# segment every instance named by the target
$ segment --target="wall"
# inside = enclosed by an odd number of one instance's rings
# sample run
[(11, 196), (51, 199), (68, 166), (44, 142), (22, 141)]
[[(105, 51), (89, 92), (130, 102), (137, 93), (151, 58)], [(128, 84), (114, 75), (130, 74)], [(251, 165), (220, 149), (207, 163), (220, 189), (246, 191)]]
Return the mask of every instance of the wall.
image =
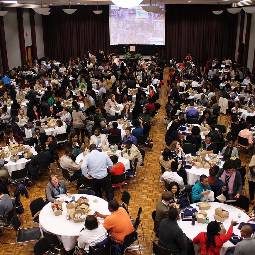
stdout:
[(253, 68), (254, 57), (255, 45), (255, 14), (252, 14), (251, 26), (250, 35), (249, 47), (248, 56), (247, 66), (250, 70), (251, 72)]
[(45, 56), (44, 50), (43, 33), (42, 19), (42, 15), (35, 13), (35, 25), (36, 37), (37, 51), (37, 55), (38, 59), (39, 59)]
[(12, 8), (10, 9), (9, 9), (7, 14), (4, 18), (4, 25), (6, 44), (7, 54), (9, 66), (10, 69), (21, 65), (21, 58), (19, 42), (18, 31), (17, 16), (16, 9)]

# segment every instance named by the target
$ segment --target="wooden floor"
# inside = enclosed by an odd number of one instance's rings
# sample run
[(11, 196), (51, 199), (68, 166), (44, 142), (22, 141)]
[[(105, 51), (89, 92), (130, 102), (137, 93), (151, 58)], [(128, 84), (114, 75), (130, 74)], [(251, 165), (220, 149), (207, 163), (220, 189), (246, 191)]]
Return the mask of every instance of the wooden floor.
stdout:
[[(164, 145), (163, 144), (165, 132), (165, 126), (164, 122), (165, 112), (166, 93), (162, 91), (159, 103), (161, 104), (161, 108), (155, 118), (155, 125), (152, 126), (151, 134), (150, 135), (154, 143), (153, 149), (146, 152), (145, 162), (143, 167), (140, 168), (135, 178), (131, 181), (128, 184), (124, 189), (130, 192), (131, 196), (130, 207), (130, 211), (133, 218), (135, 217), (138, 209), (141, 206), (143, 210), (142, 215), (142, 223), (140, 228), (139, 226), (139, 238), (142, 249), (142, 254), (152, 254), (151, 249), (151, 242), (153, 238), (152, 230), (153, 224), (151, 217), (151, 214), (155, 207), (156, 202), (159, 198), (163, 188), (159, 180), (160, 174), (160, 169), (158, 159)], [(33, 242), (26, 245), (21, 245), (15, 244), (15, 232), (12, 230), (8, 230), (0, 235), (0, 255), (29, 255), (33, 254)], [(41, 181), (29, 188), (30, 198), (28, 199), (24, 198), (22, 200), (25, 207), (25, 212), (21, 217), (24, 227), (34, 226), (33, 225), (29, 208), (29, 204), (33, 199), (41, 196), (44, 197), (44, 191), (48, 181), (46, 175)], [(51, 168), (52, 172), (61, 175), (56, 164), (52, 164)], [(75, 193), (75, 188), (73, 185), (69, 186), (69, 191)], [(120, 196), (120, 191), (116, 191), (115, 194), (118, 200)], [(226, 117), (224, 117), (219, 120), (221, 123), (227, 121)]]

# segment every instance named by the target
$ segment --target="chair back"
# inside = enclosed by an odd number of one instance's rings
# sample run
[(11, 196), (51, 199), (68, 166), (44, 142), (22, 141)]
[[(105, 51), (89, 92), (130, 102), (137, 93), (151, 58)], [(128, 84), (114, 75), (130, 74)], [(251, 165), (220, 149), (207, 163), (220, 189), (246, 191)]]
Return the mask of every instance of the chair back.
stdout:
[(136, 219), (133, 225), (134, 225), (135, 230), (137, 230), (141, 222), (141, 217), (142, 209), (143, 208), (139, 207)]
[(156, 255), (178, 255), (172, 252), (169, 249), (165, 248), (157, 243), (156, 241), (153, 241), (153, 253)]
[(101, 242), (96, 244), (97, 245), (91, 246), (89, 248), (89, 254), (92, 255), (107, 255), (111, 254), (111, 246), (108, 238), (107, 238)]
[(124, 173), (120, 175), (111, 175), (111, 183), (114, 184), (119, 184), (123, 183), (126, 179), (126, 174)]
[(26, 182), (27, 178), (28, 180), (27, 174), (28, 174), (26, 166), (25, 168), (17, 171), (12, 171), (11, 176), (11, 182), (16, 184), (18, 183), (22, 183)]
[(94, 190), (92, 190), (92, 188), (87, 187), (85, 188), (81, 188), (78, 190), (78, 194), (95, 195), (93, 196), (97, 195), (96, 194)]
[(128, 191), (124, 191), (122, 192), (121, 201), (127, 205), (128, 207), (131, 197), (130, 193)]
[(14, 215), (12, 219), (11, 220), (11, 224), (16, 231), (18, 231), (21, 225), (21, 223), (17, 215)]
[(128, 247), (134, 243), (138, 238), (138, 235), (136, 231), (133, 232), (129, 234), (130, 235), (125, 236), (123, 244), (124, 249), (128, 248)]
[(118, 145), (119, 144), (121, 143), (121, 136), (112, 135), (108, 135), (108, 140), (109, 144), (113, 145), (114, 144)]
[(58, 247), (60, 244), (60, 242), (57, 236), (51, 233), (47, 232), (43, 230), (43, 235), (44, 237), (51, 246)]
[(40, 197), (34, 200), (30, 203), (30, 209), (32, 216), (33, 218), (34, 216), (34, 215), (40, 211), (45, 205), (46, 203), (42, 197)]
[(225, 125), (221, 125), (217, 124), (216, 126), (215, 124), (215, 128), (219, 129), (220, 133), (225, 134), (227, 130), (227, 129)]
[(60, 134), (56, 135), (56, 138), (57, 144), (67, 143), (68, 141), (68, 133), (62, 133), (64, 134)]
[(246, 146), (245, 147), (249, 145), (248, 139), (240, 136), (238, 136), (238, 144), (242, 146)]
[(183, 146), (183, 152), (186, 154), (192, 154), (192, 155), (196, 153), (197, 149), (196, 151), (196, 145), (194, 144), (188, 143), (184, 143)]
[(199, 119), (195, 117), (193, 118), (187, 118), (187, 123), (190, 124), (198, 124), (199, 123)]
[(43, 238), (38, 241), (36, 243), (34, 247), (34, 254), (37, 255), (43, 255), (47, 253), (50, 249), (51, 248), (46, 238)]

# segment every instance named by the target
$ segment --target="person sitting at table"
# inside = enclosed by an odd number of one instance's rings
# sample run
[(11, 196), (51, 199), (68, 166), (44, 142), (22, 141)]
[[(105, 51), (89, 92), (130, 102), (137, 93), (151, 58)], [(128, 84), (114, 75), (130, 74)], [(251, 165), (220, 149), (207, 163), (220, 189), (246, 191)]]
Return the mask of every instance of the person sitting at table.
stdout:
[(29, 119), (30, 122), (31, 120), (31, 122), (35, 120), (40, 120), (40, 113), (36, 105), (34, 105), (33, 107), (32, 105), (32, 110), (29, 106), (27, 110), (27, 115)]
[(196, 182), (194, 186), (192, 188), (192, 194), (191, 192), (192, 202), (194, 203), (204, 201), (214, 201), (214, 195), (213, 191), (212, 191), (208, 181), (208, 177), (205, 175), (201, 175), (200, 178), (200, 180)]
[(132, 135), (136, 137), (137, 139), (138, 140), (136, 141), (143, 142), (144, 134), (144, 128), (142, 127), (142, 123), (138, 120), (133, 120), (132, 125), (133, 123), (134, 129), (132, 131)]
[(191, 130), (191, 134), (190, 134), (186, 136), (186, 140), (188, 143), (195, 144), (196, 148), (196, 152), (197, 151), (199, 150), (201, 146), (202, 140), (200, 133), (201, 131), (199, 127), (197, 126), (193, 126)]
[(205, 96), (205, 94), (201, 94), (201, 98), (199, 99), (197, 103), (200, 105), (205, 106), (205, 108), (208, 104), (208, 100)]
[(184, 185), (184, 182), (182, 177), (178, 174), (179, 166), (177, 161), (173, 159), (170, 161), (171, 163), (170, 169), (165, 171), (160, 178), (161, 181), (164, 181), (166, 187), (168, 187), (170, 183), (175, 182), (177, 182), (183, 189)]
[(211, 125), (213, 121), (213, 119), (211, 115), (211, 112), (207, 109), (203, 111), (203, 115), (200, 117), (199, 122), (201, 124), (206, 124)]
[(210, 167), (209, 172), (208, 182), (211, 188), (214, 193), (215, 197), (219, 196), (222, 192), (222, 188), (224, 184), (223, 183), (217, 176), (219, 172), (219, 167), (217, 165), (213, 165), (215, 166)]
[(161, 172), (164, 173), (166, 171), (171, 171), (171, 164), (173, 160), (171, 156), (171, 150), (170, 152), (169, 148), (165, 148), (161, 154), (159, 158), (159, 163), (161, 167)]
[(24, 126), (28, 121), (28, 117), (27, 116), (24, 108), (20, 108), (18, 114), (18, 123), (20, 126)]
[(132, 119), (132, 116), (131, 105), (128, 103), (127, 102), (123, 108), (122, 112), (121, 113), (121, 117), (125, 119), (130, 120)]
[(109, 171), (111, 175), (121, 175), (125, 173), (125, 166), (122, 162), (118, 162), (118, 156), (114, 155), (112, 155), (111, 157), (110, 155), (111, 162), (112, 160), (113, 165)]
[(126, 127), (125, 130), (125, 134), (122, 140), (123, 143), (126, 143), (128, 141), (132, 142), (134, 145), (137, 145), (137, 138), (133, 135), (132, 135), (131, 131), (131, 127)]
[(109, 147), (109, 143), (106, 135), (101, 133), (101, 132), (100, 128), (96, 128), (94, 131), (94, 136), (93, 134), (90, 138), (90, 144), (95, 144), (97, 148), (99, 148), (103, 150), (107, 150)]
[(225, 162), (223, 166), (223, 172), (220, 178), (224, 185), (222, 191), (227, 200), (231, 200), (231, 204), (239, 207), (247, 211), (249, 210), (249, 199), (242, 195), (242, 180), (240, 172), (236, 170), (237, 165), (237, 161), (235, 160), (230, 159)]
[(107, 232), (103, 225), (98, 222), (97, 218), (93, 215), (87, 215), (85, 221), (84, 227), (81, 231), (77, 240), (78, 244), (78, 247), (82, 249), (86, 252), (88, 253), (89, 251), (89, 247), (91, 246), (95, 246), (96, 244), (101, 242), (107, 238)]
[(70, 175), (70, 180), (73, 181), (78, 180), (82, 177), (81, 168), (80, 164), (76, 164), (72, 159), (71, 157), (72, 155), (72, 148), (67, 146), (67, 147), (64, 148), (63, 154), (60, 158), (59, 160), (60, 166), (64, 169), (68, 170), (68, 171)]
[(168, 213), (168, 217), (161, 220), (159, 226), (158, 231), (159, 241), (159, 245), (160, 245), (165, 248), (168, 249), (170, 254), (173, 253), (173, 254), (184, 255), (188, 254), (192, 255), (193, 253), (192, 252), (188, 253), (188, 240), (186, 236), (183, 232), (182, 230), (177, 223), (177, 220), (179, 220), (179, 213), (178, 209), (174, 207), (170, 207)]
[(46, 197), (47, 201), (52, 202), (54, 202), (59, 196), (63, 194), (67, 194), (67, 190), (64, 181), (59, 181), (58, 176), (56, 175), (50, 175), (49, 181), (46, 187)]
[(14, 205), (12, 200), (8, 194), (5, 194), (5, 190), (3, 186), (1, 184), (0, 187), (0, 227), (6, 225), (8, 220), (8, 214), (14, 209)]
[(65, 134), (66, 132), (66, 124), (64, 124), (59, 118), (56, 122), (56, 127), (55, 125), (54, 132), (55, 136), (59, 134)]
[(207, 135), (206, 137), (205, 135), (205, 139), (203, 143), (202, 141), (202, 149), (207, 151), (212, 152), (215, 154), (217, 154), (218, 148), (217, 150), (217, 146), (213, 143), (212, 144), (211, 137)]
[(76, 133), (71, 133), (69, 137), (69, 141), (68, 144), (72, 149), (72, 159), (76, 158), (82, 151), (83, 144), (80, 143), (78, 136)]
[(243, 124), (243, 129), (239, 132), (238, 136), (239, 136), (248, 140), (249, 145), (252, 145), (253, 144), (253, 140), (254, 140), (253, 134), (249, 129), (249, 125), (246, 123)]
[(125, 237), (135, 231), (129, 215), (126, 210), (122, 207), (120, 207), (120, 206), (116, 200), (113, 200), (108, 202), (108, 208), (111, 213), (111, 215), (104, 215), (98, 212), (94, 213), (97, 217), (104, 218), (104, 222), (103, 224), (104, 228), (108, 231), (109, 234), (111, 239), (115, 242), (119, 244), (123, 243)]
[(105, 104), (105, 107), (104, 108), (108, 116), (112, 117), (115, 116), (116, 112), (120, 110), (119, 105), (116, 101), (115, 96), (113, 93), (109, 98)]
[(57, 116), (60, 116), (60, 119), (64, 122), (66, 123), (67, 127), (70, 127), (72, 123), (72, 118), (71, 114), (68, 110), (68, 108), (64, 107), (62, 111), (58, 113), (57, 112)]
[(199, 110), (198, 112), (197, 108), (194, 107), (194, 101), (191, 101), (189, 107), (187, 107), (186, 112), (186, 116), (187, 120), (189, 118), (198, 118), (199, 116)]
[(233, 221), (232, 221), (227, 233), (224, 233), (224, 230), (222, 230), (220, 223), (216, 221), (211, 221), (207, 226), (207, 232), (202, 232), (197, 235), (193, 240), (193, 243), (196, 244), (200, 245), (200, 255), (208, 255), (206, 254), (215, 255), (220, 255), (220, 251), (224, 243), (228, 241), (231, 237), (233, 232), (233, 228), (237, 223)]
[(224, 147), (222, 151), (223, 158), (225, 161), (231, 158), (239, 158), (239, 155), (238, 150), (234, 145), (234, 143), (235, 141), (231, 139), (227, 142), (227, 146)]
[(45, 145), (45, 143), (47, 139), (47, 137), (45, 133), (40, 133), (40, 128), (35, 128), (31, 141), (31, 144), (35, 146), (40, 146), (44, 147)]
[(56, 118), (57, 111), (55, 106), (53, 105), (51, 105), (51, 107), (50, 105), (47, 113), (47, 117)]
[(175, 141), (172, 142), (169, 147), (170, 152), (171, 156), (171, 158), (175, 159), (177, 161), (182, 161), (184, 159), (185, 155), (185, 153), (184, 153), (182, 148), (181, 147), (180, 142), (175, 140)]
[(136, 173), (133, 171), (143, 163), (143, 159), (141, 153), (137, 147), (133, 144), (132, 143), (132, 142), (128, 140), (124, 144), (125, 147), (123, 148), (122, 153), (123, 157), (129, 159), (131, 164), (131, 177)]
[(172, 122), (172, 123), (168, 129), (165, 135), (165, 142), (167, 146), (171, 146), (169, 145), (174, 141), (178, 139), (178, 129), (180, 125), (178, 119), (174, 119)]
[(109, 136), (114, 137), (115, 140), (113, 141), (119, 141), (117, 142), (121, 143), (121, 129), (118, 128), (118, 124), (117, 122), (113, 122), (112, 125), (112, 129), (111, 127), (108, 131)]
[(254, 232), (254, 231), (250, 225), (246, 224), (241, 228), (241, 230), (240, 231), (242, 239), (242, 241), (238, 242), (235, 247), (234, 250), (234, 255), (250, 255), (254, 253), (255, 249), (255, 238), (253, 237), (252, 236)]

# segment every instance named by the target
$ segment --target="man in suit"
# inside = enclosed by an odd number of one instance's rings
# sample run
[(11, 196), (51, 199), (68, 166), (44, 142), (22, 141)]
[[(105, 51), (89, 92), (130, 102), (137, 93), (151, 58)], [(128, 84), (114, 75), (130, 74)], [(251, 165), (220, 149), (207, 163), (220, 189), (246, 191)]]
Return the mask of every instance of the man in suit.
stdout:
[(211, 151), (215, 154), (217, 154), (218, 151), (217, 146), (216, 144), (212, 143), (211, 138), (210, 136), (206, 136), (205, 139), (205, 140), (202, 144), (202, 149), (207, 151)]

